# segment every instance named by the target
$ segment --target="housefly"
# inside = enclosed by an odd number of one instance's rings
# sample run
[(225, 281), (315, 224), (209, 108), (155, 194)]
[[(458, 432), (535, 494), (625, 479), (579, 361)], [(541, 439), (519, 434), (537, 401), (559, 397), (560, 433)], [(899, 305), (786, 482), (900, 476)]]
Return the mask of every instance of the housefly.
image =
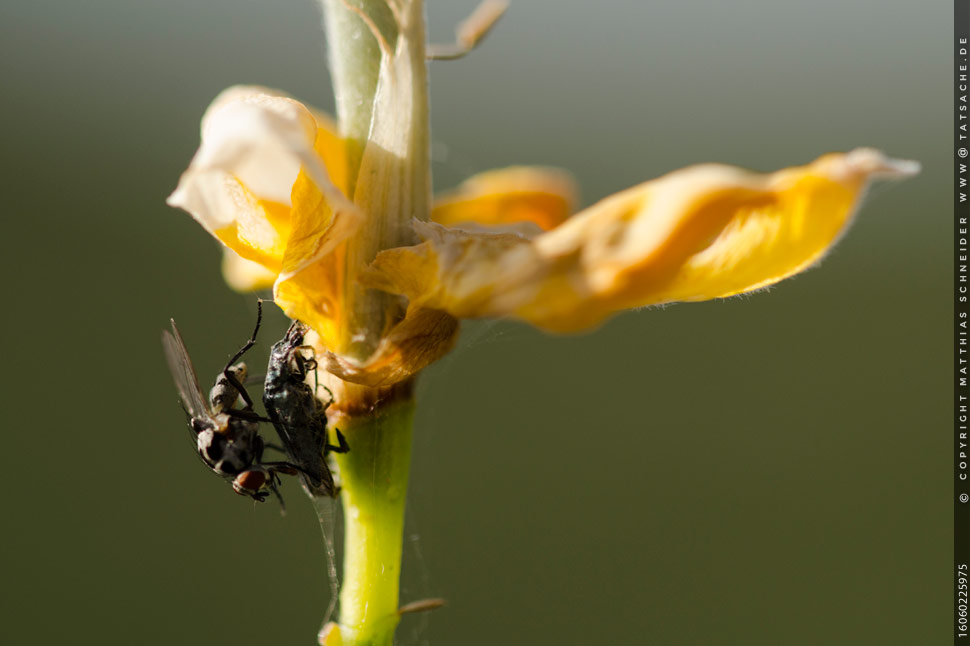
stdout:
[[(232, 358), (221, 372), (207, 398), (203, 393), (184, 343), (173, 320), (171, 322), (172, 332), (163, 331), (162, 340), (167, 361), (187, 416), (192, 438), (203, 461), (213, 472), (231, 481), (233, 491), (261, 502), (268, 496), (267, 488), (283, 503), (278, 491), (279, 473), (294, 475), (300, 471), (299, 467), (288, 462), (263, 462), (262, 457), (266, 446), (258, 431), (259, 422), (264, 421), (253, 409), (253, 402), (242, 383), (247, 375), (245, 363), (235, 363), (254, 345), (261, 318), (261, 306), (253, 336)], [(244, 404), (241, 408), (235, 407), (241, 397)]]
[(312, 348), (304, 345), (304, 338), (308, 328), (302, 323), (294, 320), (283, 339), (272, 346), (264, 386), (263, 401), (267, 414), (277, 431), (290, 461), (300, 467), (299, 474), (304, 487), (310, 495), (335, 497), (337, 492), (332, 474), (325, 459), (329, 452), (343, 453), (350, 450), (340, 430), (335, 430), (337, 445), (329, 444), (326, 411), (329, 404), (320, 403), (307, 381), (308, 374), (316, 368), (316, 361), (312, 357)]

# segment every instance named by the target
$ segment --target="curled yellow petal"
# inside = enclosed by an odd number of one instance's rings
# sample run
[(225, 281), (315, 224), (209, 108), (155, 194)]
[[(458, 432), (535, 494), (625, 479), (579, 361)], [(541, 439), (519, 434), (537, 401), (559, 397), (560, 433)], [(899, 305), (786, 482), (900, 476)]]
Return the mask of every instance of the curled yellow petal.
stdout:
[(333, 255), (312, 264), (289, 280), (275, 282), (273, 290), (274, 302), (292, 319), (302, 321), (312, 328), (321, 338), (323, 345), (329, 348), (334, 347), (333, 340), (340, 334), (336, 324), (342, 302), (336, 289), (338, 263)]
[(456, 190), (436, 196), (430, 219), (436, 222), (450, 226), (466, 223), (473, 223), (488, 226), (501, 226), (525, 222), (533, 223), (543, 230), (549, 230), (561, 224), (572, 212), (577, 199), (577, 191), (574, 180), (567, 172), (558, 169), (535, 167), (512, 167), (480, 173), (466, 180)]
[(616, 194), (581, 212), (553, 230), (534, 237), (470, 232), (427, 224), (416, 226), (424, 242), (414, 247), (389, 250), (379, 254), (364, 277), (367, 285), (409, 297), (410, 304), (445, 310), (459, 317), (512, 316), (552, 331), (567, 332), (589, 328), (620, 309), (678, 301), (695, 301), (733, 295), (770, 285), (807, 268), (821, 258), (846, 228), (870, 180), (875, 177), (906, 177), (918, 171), (917, 163), (891, 160), (868, 148), (847, 153), (827, 155), (808, 165), (763, 175), (721, 165), (693, 166)]
[(359, 226), (362, 216), (356, 208), (341, 210), (335, 210), (327, 196), (313, 179), (302, 170), (293, 187), (292, 200), (293, 206), (290, 213), (291, 230), (283, 257), (279, 281), (286, 281), (334, 251), (338, 245), (355, 232)]
[(234, 178), (227, 178), (225, 191), (233, 196), (236, 208), (231, 222), (227, 225), (212, 231), (213, 235), (229, 249), (244, 259), (262, 266), (269, 272), (278, 273), (282, 265), (282, 257), (290, 235), (289, 206), (268, 200), (259, 200), (243, 185)]

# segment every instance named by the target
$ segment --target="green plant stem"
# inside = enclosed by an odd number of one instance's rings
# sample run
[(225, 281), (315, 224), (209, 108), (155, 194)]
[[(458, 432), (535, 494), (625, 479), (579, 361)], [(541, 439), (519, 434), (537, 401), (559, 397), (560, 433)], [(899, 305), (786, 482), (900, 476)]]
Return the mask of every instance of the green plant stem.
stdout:
[[(382, 53), (370, 29), (358, 15), (348, 9), (342, 0), (321, 0), (324, 12), (329, 63), (334, 89), (337, 113), (341, 134), (347, 140), (348, 168), (351, 174), (347, 195), (353, 195), (357, 172), (371, 125), (374, 95), (376, 91)], [(396, 30), (396, 25), (385, 0), (346, 0), (371, 16), (378, 28), (393, 40)]]
[[(323, 0), (330, 66), (341, 134), (345, 139), (350, 180), (347, 190), (363, 217), (358, 232), (346, 242), (341, 278), (345, 300), (339, 324), (340, 336), (331, 351), (362, 360), (371, 355), (388, 328), (402, 313), (400, 299), (361, 286), (356, 278), (381, 250), (414, 243), (411, 219), (427, 219), (430, 202), (427, 77), (422, 0), (398, 0), (392, 12), (387, 0)], [(342, 383), (336, 391), (341, 414), (335, 420), (350, 446), (350, 453), (335, 456), (342, 485), (341, 499), (344, 510), (344, 562), (336, 642), (344, 646), (391, 646), (397, 624), (404, 514), (410, 456), (414, 402), (409, 394), (397, 399), (364, 386)], [(377, 402), (375, 409), (365, 402)]]
[(341, 428), (351, 448), (350, 452), (336, 457), (341, 480), (345, 530), (343, 579), (340, 597), (339, 629), (343, 646), (391, 646), (399, 617), (398, 612), (404, 515), (410, 459), (414, 404), (412, 400), (394, 402), (369, 417), (347, 418), (341, 422)]

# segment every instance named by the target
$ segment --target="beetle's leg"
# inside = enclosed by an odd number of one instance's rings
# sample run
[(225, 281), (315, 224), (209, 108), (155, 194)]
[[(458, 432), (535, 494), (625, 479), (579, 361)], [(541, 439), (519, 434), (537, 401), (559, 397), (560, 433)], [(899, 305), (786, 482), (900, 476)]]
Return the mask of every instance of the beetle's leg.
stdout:
[[(316, 352), (312, 345), (304, 345), (296, 348), (295, 349), (299, 357), (300, 356), (302, 361), (301, 366), (301, 372), (304, 374), (309, 371), (314, 371), (315, 385), (314, 393), (320, 388), (318, 370), (319, 364), (316, 358)], [(300, 352), (308, 352), (312, 355), (308, 358), (298, 354)], [(332, 392), (324, 386), (333, 400)]]
[[(295, 356), (299, 357), (299, 361), (301, 362), (301, 367), (303, 371), (316, 370), (318, 366), (315, 349), (309, 345), (304, 345), (294, 348)], [(309, 357), (305, 355), (301, 353), (309, 353)]]
[(334, 429), (338, 440), (338, 445), (334, 445), (326, 443), (324, 447), (324, 455), (331, 451), (335, 453), (346, 453), (350, 451), (350, 448), (339, 429)]

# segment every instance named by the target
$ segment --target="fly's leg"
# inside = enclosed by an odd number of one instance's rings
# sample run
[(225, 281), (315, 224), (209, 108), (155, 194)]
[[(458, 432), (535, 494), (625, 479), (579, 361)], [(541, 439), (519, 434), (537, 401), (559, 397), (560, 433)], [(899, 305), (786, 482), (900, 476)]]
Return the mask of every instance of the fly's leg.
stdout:
[(265, 467), (272, 473), (284, 473), (288, 475), (295, 475), (299, 473), (312, 477), (312, 475), (300, 466), (286, 461), (272, 461), (270, 462), (259, 462), (260, 466)]
[(225, 409), (220, 411), (230, 417), (241, 419), (248, 421), (267, 423), (272, 423), (271, 419), (259, 415), (250, 408), (245, 409)]
[(249, 386), (262, 385), (265, 380), (265, 374), (247, 374), (246, 378), (243, 380), (243, 384)]
[(286, 452), (280, 447), (265, 443), (261, 437), (257, 436), (258, 443), (256, 448), (253, 463), (259, 467), (263, 468), (270, 475), (270, 481), (280, 482), (278, 474), (283, 473), (290, 475), (295, 475), (298, 473), (313, 477), (301, 467), (293, 463), (286, 461), (273, 461), (263, 462), (262, 458), (265, 448), (269, 447), (284, 453)]
[(224, 375), (231, 385), (237, 389), (240, 395), (246, 403), (248, 408), (252, 409), (254, 404), (251, 397), (248, 393), (245, 387), (233, 373), (232, 366), (250, 349), (255, 345), (257, 335), (261, 325), (262, 309), (262, 299), (257, 299), (257, 319), (255, 327), (250, 338), (244, 345), (229, 361), (223, 371)]
[[(278, 499), (280, 506), (281, 517), (286, 515), (286, 509), (285, 502), (278, 488), (275, 475), (271, 472), (272, 476), (266, 485), (276, 497)], [(264, 496), (265, 492), (263, 492)]]

